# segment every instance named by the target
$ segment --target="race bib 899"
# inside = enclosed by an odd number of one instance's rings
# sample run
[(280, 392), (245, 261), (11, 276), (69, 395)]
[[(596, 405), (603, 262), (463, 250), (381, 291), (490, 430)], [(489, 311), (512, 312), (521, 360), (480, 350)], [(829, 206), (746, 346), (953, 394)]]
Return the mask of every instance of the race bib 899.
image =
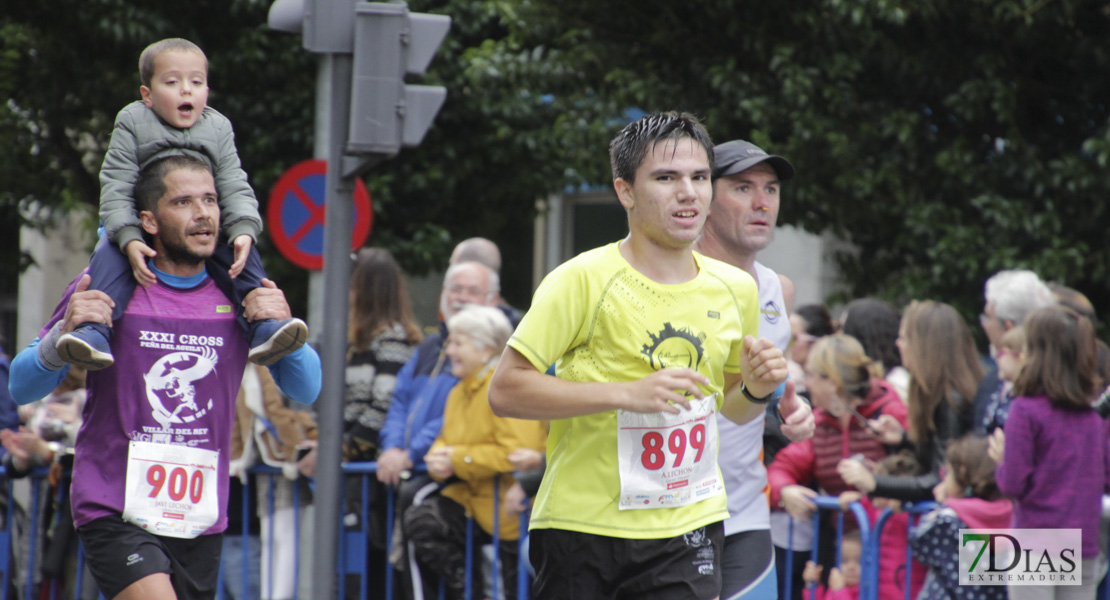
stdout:
[(620, 510), (674, 507), (695, 503), (725, 493), (717, 466), (718, 441), (716, 415), (716, 394), (700, 400), (691, 399), (691, 410), (683, 410), (679, 414), (659, 413), (645, 414), (618, 410), (618, 445), (621, 492), (619, 506)]

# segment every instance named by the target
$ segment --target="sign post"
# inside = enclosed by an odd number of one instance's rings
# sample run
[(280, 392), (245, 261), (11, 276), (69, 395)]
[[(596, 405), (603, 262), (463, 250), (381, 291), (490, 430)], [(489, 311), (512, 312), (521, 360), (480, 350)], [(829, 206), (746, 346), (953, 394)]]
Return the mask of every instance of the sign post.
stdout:
[(321, 492), (314, 497), (315, 507), (312, 598), (336, 598), (339, 532), (342, 498), (342, 456), (343, 406), (345, 383), (348, 307), (348, 291), (351, 265), (348, 244), (353, 218), (353, 193), (355, 177), (343, 177), (342, 166), (344, 159), (343, 144), (349, 121), (351, 56), (344, 54), (330, 54), (333, 82), (330, 110), (326, 180), (324, 258), (323, 279), (326, 292), (323, 297), (324, 316), (321, 347), (322, 387), (317, 412), (320, 435), (317, 450), (317, 490)]

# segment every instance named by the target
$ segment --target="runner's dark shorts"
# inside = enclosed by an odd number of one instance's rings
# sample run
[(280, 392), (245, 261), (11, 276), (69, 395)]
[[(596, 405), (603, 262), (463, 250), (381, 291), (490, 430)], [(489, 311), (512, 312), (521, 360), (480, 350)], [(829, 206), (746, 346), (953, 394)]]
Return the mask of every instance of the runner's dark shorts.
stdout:
[(530, 532), (530, 559), (536, 570), (536, 576), (533, 586), (533, 597), (538, 600), (636, 599), (651, 600), (688, 600), (717, 598), (721, 589), (721, 561), (724, 537), (723, 523), (718, 522), (674, 538), (642, 540), (617, 538), (556, 529), (537, 529)]
[(118, 516), (107, 516), (95, 520), (79, 528), (78, 533), (84, 546), (86, 562), (105, 598), (113, 598), (133, 583), (147, 576), (159, 573), (169, 574), (174, 589), (179, 600), (211, 599), (216, 597), (223, 534), (202, 535), (194, 539), (182, 539), (154, 535), (135, 525), (125, 522)]

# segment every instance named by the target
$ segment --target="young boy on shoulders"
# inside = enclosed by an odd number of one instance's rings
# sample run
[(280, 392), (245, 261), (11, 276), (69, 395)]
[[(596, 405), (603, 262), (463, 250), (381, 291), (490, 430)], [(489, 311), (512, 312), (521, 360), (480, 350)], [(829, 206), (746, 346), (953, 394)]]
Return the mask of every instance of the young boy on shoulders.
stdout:
[[(221, 242), (206, 267), (216, 283), (234, 302), (240, 327), (245, 331), (250, 347), (249, 359), (256, 364), (269, 365), (301, 346), (307, 338), (307, 327), (301, 319), (247, 321), (243, 316), (241, 302), (266, 276), (254, 243), (262, 229), (258, 203), (238, 158), (231, 121), (208, 105), (208, 69), (206, 56), (196, 44), (177, 37), (150, 44), (140, 56), (141, 100), (130, 103), (119, 112), (101, 171), (100, 219), (105, 230), (90, 263), (91, 288), (106, 292), (114, 302), (113, 321), (121, 317), (138, 283), (148, 287), (157, 281), (147, 262), (156, 254), (144, 241), (133, 189), (141, 168), (159, 158), (185, 154), (201, 158), (213, 168), (222, 218), (220, 224)], [(115, 363), (108, 343), (111, 336), (110, 325), (89, 323), (60, 338), (56, 347), (63, 360), (96, 371)], [(185, 235), (217, 234), (190, 230)]]

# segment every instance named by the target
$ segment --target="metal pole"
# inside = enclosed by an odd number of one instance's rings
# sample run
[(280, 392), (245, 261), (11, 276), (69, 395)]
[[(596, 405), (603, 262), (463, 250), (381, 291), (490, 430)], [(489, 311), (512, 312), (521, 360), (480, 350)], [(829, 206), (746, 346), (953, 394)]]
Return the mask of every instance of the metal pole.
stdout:
[(349, 258), (353, 219), (353, 177), (344, 178), (342, 173), (344, 142), (347, 136), (350, 110), (350, 91), (353, 61), (351, 54), (327, 54), (331, 65), (332, 93), (329, 104), (329, 127), (324, 256), (324, 316), (320, 351), (322, 362), (322, 391), (318, 402), (319, 438), (315, 497), (315, 544), (312, 587), (314, 598), (332, 598), (336, 596), (339, 534), (339, 523), (341, 512), (341, 442), (343, 423), (344, 380), (346, 357), (348, 313), (348, 293), (351, 262)]
[[(326, 161), (329, 155), (330, 133), (329, 127), (332, 78), (330, 70), (331, 66), (328, 54), (316, 54), (315, 58), (317, 67), (313, 137), (313, 158)], [(324, 290), (323, 271), (313, 270), (309, 272), (308, 313), (308, 323), (311, 343), (318, 344), (323, 330), (324, 316)]]

